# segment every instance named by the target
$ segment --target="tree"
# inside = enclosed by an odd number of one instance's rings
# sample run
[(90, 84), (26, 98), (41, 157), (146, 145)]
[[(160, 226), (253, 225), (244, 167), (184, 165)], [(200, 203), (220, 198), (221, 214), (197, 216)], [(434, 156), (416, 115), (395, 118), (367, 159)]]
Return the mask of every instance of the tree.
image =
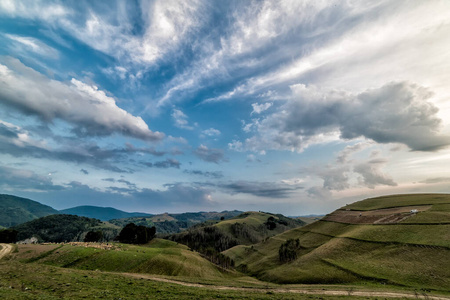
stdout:
[(292, 261), (296, 259), (298, 250), (300, 250), (300, 244), (299, 239), (293, 240), (295, 239), (289, 239), (279, 247), (279, 258), (280, 262), (284, 263)]
[(5, 243), (15, 243), (17, 240), (18, 231), (17, 231), (13, 229), (6, 229), (4, 230), (0, 230), (0, 242)]
[(148, 242), (153, 239), (156, 233), (156, 228), (151, 226), (151, 228), (143, 226), (138, 226), (133, 223), (129, 223), (124, 227), (115, 239), (123, 243), (136, 244), (144, 244)]
[(103, 237), (103, 232), (101, 231), (89, 231), (86, 235), (84, 239), (84, 242), (96, 242), (100, 241)]
[(272, 230), (276, 228), (276, 222), (274, 217), (270, 216), (265, 223), (265, 224), (267, 228), (267, 229)]

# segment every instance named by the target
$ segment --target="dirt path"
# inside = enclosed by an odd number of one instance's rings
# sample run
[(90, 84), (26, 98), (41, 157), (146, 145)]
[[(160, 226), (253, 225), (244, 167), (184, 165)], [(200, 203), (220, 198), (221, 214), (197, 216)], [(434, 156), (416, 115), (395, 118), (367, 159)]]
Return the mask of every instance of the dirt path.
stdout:
[(12, 251), (13, 248), (12, 245), (6, 244), (0, 244), (1, 248), (2, 247), (0, 251), (0, 259), (1, 259)]
[(228, 290), (252, 292), (260, 292), (264, 293), (268, 292), (277, 293), (291, 293), (295, 294), (318, 295), (341, 296), (379, 297), (398, 298), (428, 299), (433, 300), (450, 300), (450, 297), (438, 296), (433, 296), (419, 292), (417, 294), (411, 293), (394, 292), (372, 291), (343, 290), (321, 289), (314, 289), (300, 288), (296, 289), (288, 288), (246, 288), (240, 287), (218, 286), (184, 282), (162, 278), (146, 274), (124, 273), (118, 273), (120, 274), (136, 278), (169, 283), (190, 287), (204, 288), (216, 290)]

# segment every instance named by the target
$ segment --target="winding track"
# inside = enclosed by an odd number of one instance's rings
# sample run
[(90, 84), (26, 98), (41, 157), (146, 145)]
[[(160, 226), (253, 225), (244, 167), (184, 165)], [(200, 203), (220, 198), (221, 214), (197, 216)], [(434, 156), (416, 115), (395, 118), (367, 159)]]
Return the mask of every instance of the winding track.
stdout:
[(0, 252), (0, 259), (1, 259), (12, 251), (13, 247), (9, 244), (2, 244), (4, 243), (0, 244), (1, 247)]
[(307, 289), (301, 288), (297, 289), (283, 288), (266, 289), (258, 288), (248, 288), (224, 286), (208, 285), (184, 282), (157, 277), (145, 274), (127, 273), (117, 273), (119, 274), (137, 278), (168, 283), (176, 284), (184, 286), (192, 287), (205, 288), (215, 290), (229, 290), (261, 292), (286, 293), (298, 294), (313, 295), (345, 296), (375, 297), (400, 298), (439, 300), (450, 300), (450, 297), (440, 296), (433, 296), (426, 294), (419, 293), (415, 294), (411, 293), (375, 291), (355, 291), (320, 289)]

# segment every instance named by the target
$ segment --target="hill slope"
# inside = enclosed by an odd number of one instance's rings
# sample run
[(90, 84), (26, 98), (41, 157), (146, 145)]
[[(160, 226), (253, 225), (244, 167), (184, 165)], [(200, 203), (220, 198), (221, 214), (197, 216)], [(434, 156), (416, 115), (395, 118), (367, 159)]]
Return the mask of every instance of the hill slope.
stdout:
[(127, 212), (123, 211), (110, 207), (86, 206), (78, 206), (73, 208), (65, 209), (60, 211), (61, 214), (65, 214), (76, 215), (91, 218), (99, 219), (103, 221), (107, 221), (113, 219), (127, 218), (134, 217), (147, 217), (152, 216), (151, 214), (136, 212)]
[(33, 237), (37, 238), (39, 242), (60, 242), (83, 241), (87, 232), (92, 231), (102, 231), (105, 240), (111, 240), (117, 236), (121, 229), (120, 227), (95, 219), (85, 217), (81, 217), (73, 215), (64, 215), (52, 215), (44, 217), (21, 224), (12, 228), (18, 231), (18, 240), (24, 240)]
[[(419, 194), (415, 195), (398, 195), (364, 200), (342, 208), (307, 226), (290, 230), (251, 247), (243, 246), (236, 246), (223, 253), (233, 259), (239, 268), (261, 279), (281, 283), (346, 283), (371, 282), (440, 290), (446, 290), (450, 284), (450, 195), (436, 194)], [(285, 263), (280, 262), (279, 255), (280, 246), (290, 239), (299, 239), (300, 248), (296, 250), (296, 257), (293, 261)]]
[(215, 279), (213, 278), (224, 278), (224, 273), (220, 271), (217, 267), (203, 258), (197, 253), (189, 250), (186, 246), (170, 241), (159, 239), (154, 239), (146, 245), (134, 245), (114, 243), (105, 244), (93, 243), (74, 243), (63, 245), (28, 245), (20, 246), (17, 254), (15, 254), (16, 258), (24, 262), (32, 262), (66, 268), (73, 268), (77, 269), (113, 272), (120, 272), (152, 274), (171, 276), (178, 276)]
[(245, 212), (236, 217), (218, 222), (206, 222), (190, 228), (186, 231), (170, 236), (171, 240), (187, 245), (193, 249), (204, 252), (210, 249), (221, 252), (236, 245), (250, 245), (258, 242), (270, 236), (276, 235), (289, 229), (298, 227), (304, 224), (302, 221), (288, 218), (281, 215), (277, 215), (261, 212)]
[(45, 216), (58, 213), (58, 211), (50, 207), (29, 199), (5, 194), (0, 194), (0, 226), (6, 227), (10, 227), (36, 219)]

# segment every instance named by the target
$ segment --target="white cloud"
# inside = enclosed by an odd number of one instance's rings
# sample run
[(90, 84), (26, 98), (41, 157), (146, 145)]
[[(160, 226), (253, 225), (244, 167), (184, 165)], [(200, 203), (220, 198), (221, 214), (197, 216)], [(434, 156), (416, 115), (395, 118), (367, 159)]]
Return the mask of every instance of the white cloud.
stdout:
[(204, 135), (212, 137), (221, 135), (221, 132), (218, 130), (214, 128), (210, 128), (206, 130), (201, 131), (203, 132), (201, 133), (204, 134)]
[(256, 124), (257, 132), (253, 137), (245, 140), (244, 149), (252, 151), (269, 150), (282, 150), (301, 151), (313, 144), (324, 143), (341, 139), (351, 140), (363, 137), (379, 143), (401, 143), (416, 151), (434, 151), (450, 145), (450, 137), (440, 132), (442, 120), (437, 116), (438, 108), (429, 102), (433, 94), (429, 89), (407, 82), (399, 83), (389, 83), (377, 89), (370, 89), (362, 93), (356, 94), (337, 90), (324, 91), (313, 86), (296, 85), (292, 87), (293, 96), (275, 112), (268, 115)]
[(393, 179), (389, 176), (381, 171), (381, 168), (388, 162), (383, 160), (374, 160), (364, 163), (357, 164), (354, 168), (354, 172), (358, 173), (363, 177), (360, 179), (360, 183), (369, 188), (374, 188), (378, 185), (397, 186), (397, 183), (393, 181)]
[(1, 102), (19, 110), (23, 113), (37, 116), (46, 122), (50, 122), (56, 119), (61, 119), (73, 125), (73, 131), (80, 135), (109, 135), (116, 133), (148, 141), (157, 141), (165, 137), (163, 133), (151, 131), (141, 117), (137, 117), (118, 107), (114, 99), (95, 86), (89, 85), (73, 78), (70, 83), (50, 79), (23, 64), (15, 59), (7, 59), (8, 66), (0, 64), (0, 73), (2, 77), (0, 84), (0, 96)]
[(259, 104), (257, 103), (253, 103), (252, 105), (253, 111), (252, 109), (251, 115), (255, 113), (258, 114), (259, 114), (265, 111), (270, 108), (273, 104), (273, 103), (268, 102), (266, 103)]
[(71, 14), (71, 10), (59, 4), (44, 2), (39, 0), (35, 1), (13, 0), (4, 0), (0, 2), (0, 14), (9, 16), (26, 18), (35, 19), (40, 19), (51, 22)]
[(189, 125), (188, 118), (188, 116), (184, 114), (181, 110), (173, 108), (171, 116), (172, 118), (176, 127), (189, 130), (193, 130), (195, 128), (194, 127)]

